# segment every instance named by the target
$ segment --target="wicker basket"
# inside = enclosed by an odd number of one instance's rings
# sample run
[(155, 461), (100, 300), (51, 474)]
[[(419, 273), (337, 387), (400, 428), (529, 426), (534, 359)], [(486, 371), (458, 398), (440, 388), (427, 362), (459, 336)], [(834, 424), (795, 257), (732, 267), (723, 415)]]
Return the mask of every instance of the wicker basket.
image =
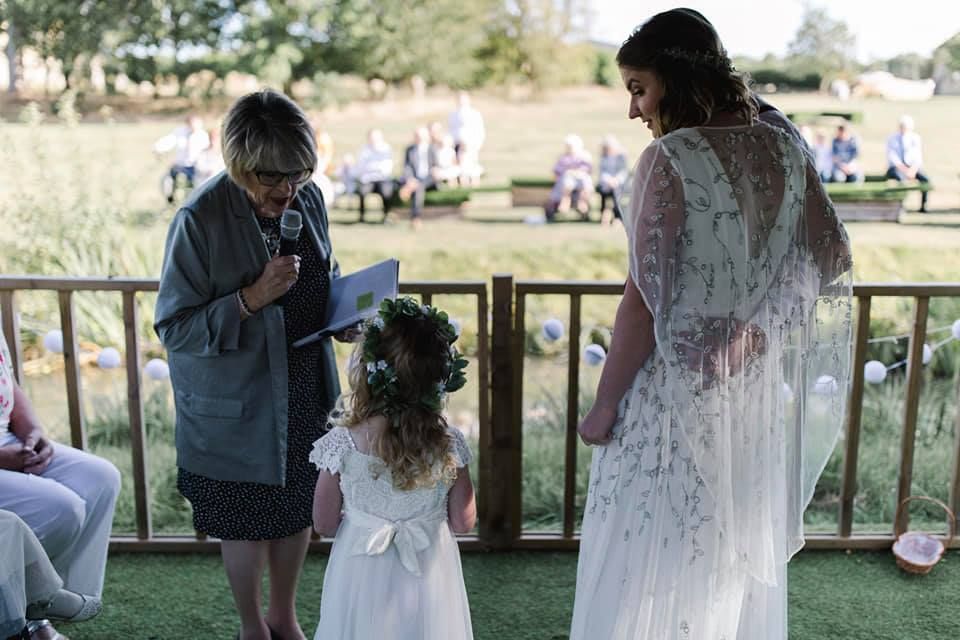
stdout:
[[(929, 573), (942, 557), (946, 548), (943, 542), (938, 538), (928, 534), (917, 532), (905, 532), (898, 529), (900, 524), (896, 524), (895, 536), (896, 540), (892, 548), (898, 567), (909, 573), (922, 575)], [(948, 541), (954, 537), (956, 530), (956, 517), (949, 507), (942, 502), (934, 498), (923, 496), (909, 496), (898, 505), (894, 523), (899, 523), (901, 511), (910, 501), (919, 500), (936, 504), (946, 512), (948, 518), (949, 534)]]

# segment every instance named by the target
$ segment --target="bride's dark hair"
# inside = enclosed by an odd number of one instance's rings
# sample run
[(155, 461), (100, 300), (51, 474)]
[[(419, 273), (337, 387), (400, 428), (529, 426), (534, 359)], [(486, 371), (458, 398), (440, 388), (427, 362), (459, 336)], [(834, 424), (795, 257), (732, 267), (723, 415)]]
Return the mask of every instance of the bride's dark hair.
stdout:
[(651, 71), (663, 82), (664, 93), (656, 116), (661, 135), (679, 128), (704, 125), (718, 112), (739, 113), (749, 123), (757, 117), (757, 107), (744, 75), (736, 72), (713, 26), (698, 12), (691, 9), (679, 8), (657, 14), (639, 27), (628, 37), (619, 50), (616, 58), (618, 66)]

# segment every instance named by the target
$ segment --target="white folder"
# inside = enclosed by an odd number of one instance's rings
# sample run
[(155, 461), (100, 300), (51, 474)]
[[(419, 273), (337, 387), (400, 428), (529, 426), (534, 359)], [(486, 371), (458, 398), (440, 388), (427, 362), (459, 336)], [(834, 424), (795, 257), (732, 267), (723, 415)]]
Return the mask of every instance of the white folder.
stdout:
[(399, 260), (391, 258), (344, 276), (332, 280), (327, 307), (327, 316), (323, 328), (294, 342), (293, 347), (300, 347), (330, 336), (376, 315), (383, 299), (396, 299), (398, 292)]

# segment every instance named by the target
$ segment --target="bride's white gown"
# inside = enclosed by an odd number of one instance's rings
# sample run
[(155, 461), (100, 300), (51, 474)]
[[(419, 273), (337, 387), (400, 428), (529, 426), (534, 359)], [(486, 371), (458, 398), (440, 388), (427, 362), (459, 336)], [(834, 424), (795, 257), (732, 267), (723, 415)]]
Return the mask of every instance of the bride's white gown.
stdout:
[(847, 237), (802, 150), (782, 132), (762, 123), (743, 127), (682, 129), (655, 140), (639, 160), (625, 223), (630, 243), (631, 277), (654, 316), (657, 345), (621, 401), (611, 443), (594, 451), (582, 532), (571, 640), (786, 640), (786, 563), (802, 544), (802, 513), (840, 430), (849, 371), (850, 317), (850, 257)]
[[(447, 504), (449, 485), (439, 482), (433, 486), (403, 492), (393, 487), (391, 474), (380, 459), (358, 451), (347, 428), (336, 427), (315, 443), (310, 459), (322, 470), (340, 474), (344, 518), (336, 534), (324, 577), (320, 619), (314, 640), (471, 640), (473, 636), (458, 547), (448, 523)], [(451, 427), (452, 453), (458, 468), (470, 463), (472, 455), (460, 431)]]

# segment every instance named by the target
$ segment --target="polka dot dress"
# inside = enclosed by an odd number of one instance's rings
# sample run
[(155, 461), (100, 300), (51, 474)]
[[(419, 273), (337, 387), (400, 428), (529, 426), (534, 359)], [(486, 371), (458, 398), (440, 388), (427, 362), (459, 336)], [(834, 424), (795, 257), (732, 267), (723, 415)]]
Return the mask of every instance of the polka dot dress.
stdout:
[[(179, 468), (178, 489), (193, 505), (195, 529), (211, 536), (227, 540), (261, 540), (285, 538), (311, 526), (313, 494), (318, 472), (308, 460), (313, 443), (323, 434), (326, 423), (326, 409), (323, 405), (323, 395), (317, 372), (321, 370), (322, 349), (319, 342), (297, 349), (290, 347), (294, 341), (321, 328), (329, 294), (328, 266), (322, 263), (306, 233), (302, 233), (297, 243), (297, 253), (301, 258), (299, 279), (288, 293), (284, 307), (285, 329), (288, 348), (288, 419), (286, 481), (284, 486), (216, 480)], [(256, 217), (269, 247), (273, 238), (279, 238), (280, 218), (261, 218)]]

